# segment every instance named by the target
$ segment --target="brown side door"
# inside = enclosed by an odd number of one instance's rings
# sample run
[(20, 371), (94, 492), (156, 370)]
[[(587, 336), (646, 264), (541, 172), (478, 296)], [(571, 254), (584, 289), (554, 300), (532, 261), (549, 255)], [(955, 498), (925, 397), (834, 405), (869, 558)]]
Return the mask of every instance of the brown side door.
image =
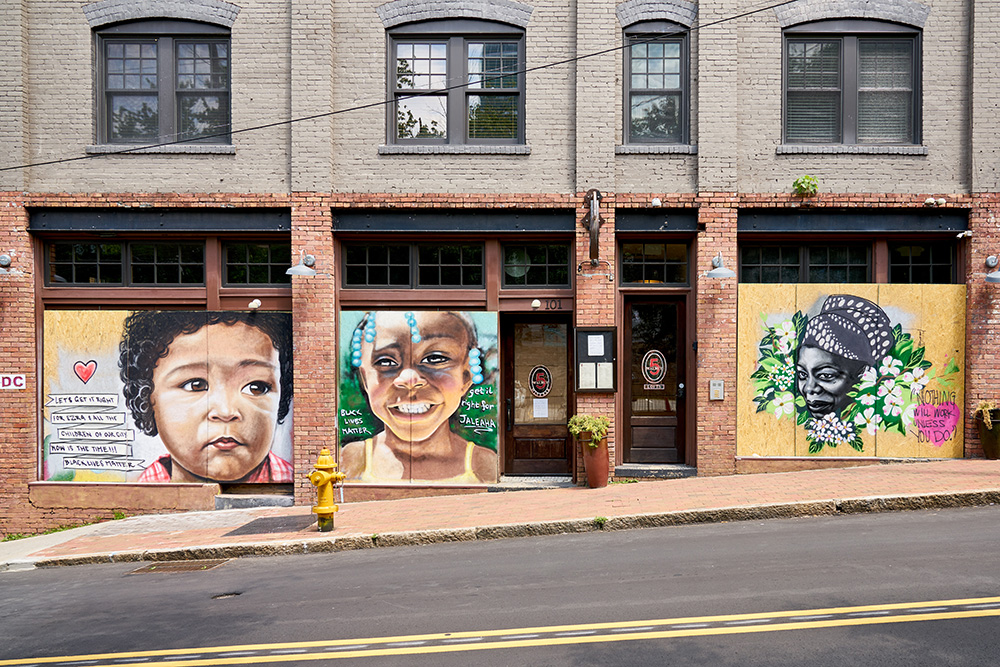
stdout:
[(572, 367), (570, 337), (571, 329), (568, 319), (521, 316), (512, 316), (501, 321), (503, 402), (505, 427), (504, 472), (508, 474), (570, 475), (573, 449), (566, 425), (572, 400), (572, 385), (568, 373)]
[(626, 369), (624, 402), (627, 428), (624, 435), (623, 460), (627, 463), (683, 463), (685, 459), (684, 445), (685, 355), (685, 316), (684, 301), (678, 298), (626, 302), (624, 348)]

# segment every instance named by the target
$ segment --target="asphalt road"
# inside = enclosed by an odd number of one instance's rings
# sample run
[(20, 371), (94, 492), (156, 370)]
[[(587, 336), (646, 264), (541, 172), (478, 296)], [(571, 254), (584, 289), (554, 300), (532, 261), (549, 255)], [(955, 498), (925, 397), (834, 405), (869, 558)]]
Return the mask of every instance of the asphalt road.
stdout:
[(140, 566), (123, 564), (0, 573), (0, 665), (122, 665), (317, 664), (426, 665), (866, 665), (989, 665), (1000, 659), (1000, 506), (968, 509), (811, 518), (587, 534), (232, 561), (207, 570), (172, 572), (160, 565), (150, 573), (132, 573)]

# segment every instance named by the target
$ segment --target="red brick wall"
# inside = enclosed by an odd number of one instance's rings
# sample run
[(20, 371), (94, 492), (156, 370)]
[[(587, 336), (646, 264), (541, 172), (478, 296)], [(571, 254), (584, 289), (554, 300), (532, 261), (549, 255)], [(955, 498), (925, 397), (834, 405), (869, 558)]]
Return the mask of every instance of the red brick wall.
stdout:
[[(699, 225), (704, 225), (704, 231), (699, 235), (695, 257), (695, 271), (697, 283), (697, 303), (696, 326), (698, 346), (695, 394), (697, 398), (697, 423), (696, 430), (698, 475), (733, 474), (736, 449), (736, 312), (737, 278), (715, 279), (703, 276), (712, 266), (712, 258), (721, 252), (726, 267), (736, 270), (736, 231), (738, 198), (734, 194), (718, 193), (704, 193), (700, 196)], [(726, 389), (724, 401), (709, 401), (709, 380), (724, 380)]]
[(1000, 256), (1000, 194), (991, 194), (977, 198), (970, 212), (970, 229), (973, 233), (968, 241), (966, 274), (967, 294), (966, 337), (965, 456), (984, 456), (973, 417), (974, 411), (982, 399), (1000, 405), (1000, 284), (985, 283), (985, 275), (993, 270), (985, 266), (986, 258), (991, 255)]
[[(596, 267), (584, 266), (585, 272), (598, 275), (576, 276), (576, 296), (575, 325), (579, 327), (614, 327), (619, 319), (615, 311), (615, 282), (609, 281), (605, 274), (616, 271), (615, 219), (614, 215), (615, 199), (613, 193), (603, 193), (603, 198), (600, 202), (600, 215), (603, 221), (600, 228), (599, 245), (600, 265)], [(617, 447), (617, 432), (615, 416), (615, 393), (578, 393), (576, 397), (576, 409), (573, 414), (582, 413), (607, 416), (613, 423), (608, 433), (609, 469), (613, 476)], [(589, 212), (589, 199), (585, 199), (586, 192), (577, 193), (576, 264), (590, 261), (590, 232), (580, 223)], [(583, 481), (583, 461), (581, 448), (577, 443), (575, 447), (576, 467), (581, 476), (577, 481)], [(575, 379), (575, 371), (570, 377)]]

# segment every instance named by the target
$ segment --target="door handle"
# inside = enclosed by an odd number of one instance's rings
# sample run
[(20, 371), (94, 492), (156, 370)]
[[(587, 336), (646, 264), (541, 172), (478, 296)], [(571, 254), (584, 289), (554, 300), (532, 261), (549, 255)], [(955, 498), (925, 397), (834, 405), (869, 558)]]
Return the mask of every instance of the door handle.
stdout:
[(685, 398), (685, 383), (678, 383), (677, 394), (676, 396), (678, 400)]
[(512, 431), (513, 423), (513, 403), (512, 399), (508, 398), (505, 400), (506, 412), (506, 431)]

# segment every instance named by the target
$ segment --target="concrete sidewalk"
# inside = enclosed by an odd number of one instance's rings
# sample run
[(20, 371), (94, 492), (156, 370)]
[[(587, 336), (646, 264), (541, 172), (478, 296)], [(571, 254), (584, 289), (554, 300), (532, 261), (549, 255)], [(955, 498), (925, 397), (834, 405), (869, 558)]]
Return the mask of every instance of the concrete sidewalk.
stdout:
[(604, 489), (569, 488), (351, 503), (343, 504), (336, 515), (334, 532), (318, 533), (310, 506), (274, 507), (133, 517), (0, 544), (0, 571), (46, 566), (133, 561), (223, 558), (256, 555), (276, 555), (538, 535), (739, 520), (996, 504), (1000, 505), (1000, 462), (977, 459), (886, 464), (829, 470), (703, 478), (692, 478), (611, 485)]

